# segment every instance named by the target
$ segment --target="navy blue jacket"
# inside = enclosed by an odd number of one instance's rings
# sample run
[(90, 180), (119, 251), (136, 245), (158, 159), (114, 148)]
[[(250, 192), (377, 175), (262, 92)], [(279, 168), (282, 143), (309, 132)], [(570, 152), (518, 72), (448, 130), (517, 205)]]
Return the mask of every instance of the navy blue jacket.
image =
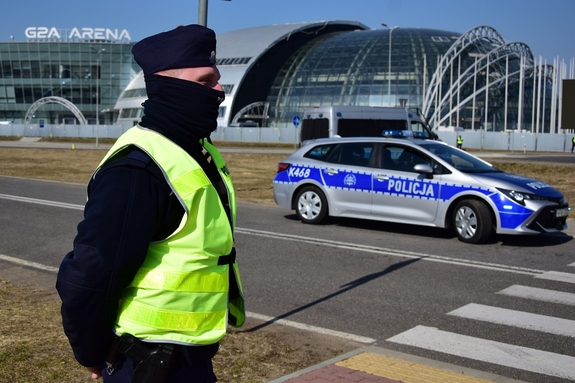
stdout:
[(183, 215), (183, 209), (159, 171), (156, 164), (145, 154), (137, 150), (129, 149), (107, 164), (90, 181), (88, 187), (88, 200), (85, 208), (83, 221), (79, 224), (72, 251), (66, 255), (60, 267), (56, 286), (62, 300), (63, 326), (78, 362), (86, 367), (99, 366), (103, 363), (113, 337), (112, 329), (117, 315), (118, 301), (124, 288), (129, 285), (144, 259), (150, 242), (165, 238), (176, 229)]

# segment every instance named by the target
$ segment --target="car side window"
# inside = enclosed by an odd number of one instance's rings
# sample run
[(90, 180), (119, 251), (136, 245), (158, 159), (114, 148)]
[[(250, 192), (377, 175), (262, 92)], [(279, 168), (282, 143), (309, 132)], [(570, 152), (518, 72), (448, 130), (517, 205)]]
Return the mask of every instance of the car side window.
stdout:
[(382, 150), (379, 167), (383, 169), (408, 172), (415, 172), (414, 169), (415, 165), (420, 164), (427, 164), (431, 166), (431, 160), (426, 156), (410, 148), (401, 146), (385, 145)]
[(343, 165), (361, 166), (366, 167), (370, 165), (370, 161), (373, 150), (374, 144), (368, 142), (362, 143), (346, 143), (342, 144), (341, 154), (339, 163)]
[(337, 150), (338, 144), (332, 144), (330, 145), (320, 145), (314, 147), (306, 153), (304, 155), (305, 158), (308, 158), (321, 161), (327, 161), (328, 157), (333, 157), (333, 153)]

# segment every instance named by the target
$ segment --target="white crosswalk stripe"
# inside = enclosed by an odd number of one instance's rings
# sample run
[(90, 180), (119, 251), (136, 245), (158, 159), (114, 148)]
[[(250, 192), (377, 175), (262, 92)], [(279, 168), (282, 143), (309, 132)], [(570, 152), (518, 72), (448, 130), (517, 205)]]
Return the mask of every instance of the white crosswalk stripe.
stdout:
[(521, 328), (564, 336), (575, 337), (575, 321), (518, 311), (472, 303), (448, 313), (450, 315), (499, 324), (517, 327)]
[(388, 339), (388, 341), (464, 357), (491, 363), (520, 369), (528, 371), (566, 379), (575, 379), (575, 357), (567, 356), (483, 339), (442, 331), (432, 327), (418, 326)]
[(535, 276), (537, 278), (563, 282), (575, 284), (575, 274), (571, 273), (560, 272), (554, 271), (549, 271), (542, 274)]
[(518, 285), (514, 285), (498, 292), (497, 294), (507, 295), (517, 297), (540, 301), (575, 306), (575, 293), (570, 293), (558, 291)]
[[(494, 364), (564, 379), (575, 380), (575, 356), (564, 355), (564, 350), (556, 353), (466, 335), (442, 330), (434, 327), (418, 326), (387, 339), (388, 341)], [(561, 318), (529, 312), (479, 304), (471, 303), (447, 313), (451, 317), (468, 319), (526, 330), (566, 337), (572, 342), (575, 337), (575, 320)], [(499, 295), (515, 298), (569, 306), (575, 306), (575, 294), (569, 292), (518, 285), (513, 285), (498, 292)], [(575, 284), (575, 274), (548, 270), (533, 277), (555, 282)]]

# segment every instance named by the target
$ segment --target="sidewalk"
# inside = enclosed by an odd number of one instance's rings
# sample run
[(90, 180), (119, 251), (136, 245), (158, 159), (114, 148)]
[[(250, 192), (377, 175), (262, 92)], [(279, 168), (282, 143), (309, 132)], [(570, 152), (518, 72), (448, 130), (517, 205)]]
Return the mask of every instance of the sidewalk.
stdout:
[(369, 346), (348, 353), (311, 367), (269, 382), (272, 383), (306, 383), (310, 382), (317, 383), (447, 383), (486, 383), (490, 382), (507, 383), (522, 383), (520, 381), (485, 372), (470, 369), (411, 355), (401, 353), (373, 346)]
[(19, 140), (0, 140), (0, 147), (11, 148), (41, 149), (67, 149), (90, 150), (109, 150), (112, 145), (108, 144), (98, 143), (98, 146), (94, 143), (82, 143), (60, 142), (40, 141), (41, 137), (23, 137)]

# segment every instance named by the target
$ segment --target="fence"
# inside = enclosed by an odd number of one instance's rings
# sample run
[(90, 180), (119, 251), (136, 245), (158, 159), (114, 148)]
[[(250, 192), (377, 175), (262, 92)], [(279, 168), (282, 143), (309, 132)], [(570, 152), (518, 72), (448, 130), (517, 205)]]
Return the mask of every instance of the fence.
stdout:
[[(518, 151), (570, 152), (573, 134), (563, 133), (556, 134), (544, 133), (535, 133), (515, 131), (501, 132), (486, 132), (482, 130), (471, 131), (467, 130), (456, 132), (437, 132), (441, 140), (455, 146), (457, 137), (460, 134), (464, 140), (463, 147), (468, 149), (485, 150)], [(100, 125), (97, 129), (96, 125), (60, 125), (46, 124), (41, 127), (37, 125), (11, 124), (0, 124), (0, 136), (44, 137), (117, 138), (129, 128), (116, 125)], [(218, 127), (211, 137), (215, 140), (238, 142), (285, 143), (297, 143), (299, 139), (299, 128), (292, 127), (282, 128), (256, 128)]]

